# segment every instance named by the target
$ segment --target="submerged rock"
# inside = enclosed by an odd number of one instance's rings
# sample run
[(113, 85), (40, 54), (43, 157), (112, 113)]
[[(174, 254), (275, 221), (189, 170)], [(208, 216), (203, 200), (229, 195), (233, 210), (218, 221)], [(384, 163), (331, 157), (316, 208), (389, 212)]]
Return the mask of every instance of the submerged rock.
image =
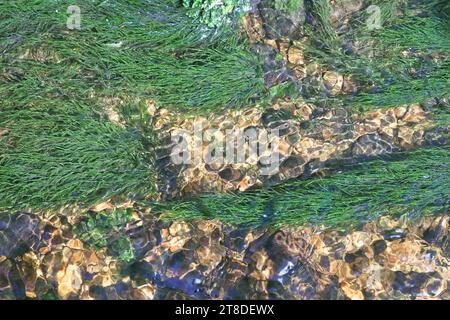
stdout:
[[(171, 160), (171, 153), (176, 144), (163, 145), (159, 150), (166, 155), (168, 161), (163, 166), (163, 172), (170, 172), (170, 184), (164, 187), (165, 196), (176, 195), (190, 195), (203, 192), (245, 190), (253, 187), (274, 185), (293, 178), (301, 177), (305, 178), (323, 171), (337, 163), (354, 163), (430, 144), (430, 140), (447, 139), (445, 133), (435, 129), (428, 130), (432, 125), (432, 120), (420, 105), (403, 106), (384, 110), (380, 109), (364, 114), (353, 113), (345, 108), (335, 108), (327, 109), (311, 104), (307, 104), (300, 99), (281, 103), (263, 111), (257, 108), (252, 108), (229, 112), (220, 116), (212, 116), (207, 120), (202, 117), (195, 117), (175, 123), (166, 135), (184, 133), (186, 138), (183, 150), (190, 160), (182, 165), (174, 165)], [(208, 130), (216, 130), (215, 144), (222, 146), (222, 158), (213, 163), (206, 156), (211, 148), (207, 142), (198, 140)], [(250, 136), (241, 147), (236, 148), (238, 134), (246, 134), (255, 131), (257, 138)], [(256, 140), (259, 150), (251, 155), (249, 151)], [(225, 149), (231, 139), (233, 149)], [(201, 129), (194, 138), (196, 126)], [(273, 131), (277, 136), (266, 138)], [(239, 153), (243, 154), (244, 158), (235, 158)], [(232, 151), (233, 159), (227, 156)]]
[[(346, 232), (320, 227), (309, 227), (253, 228), (229, 225), (214, 221), (185, 221), (163, 222), (156, 217), (149, 216), (143, 219), (142, 232), (160, 235), (160, 239), (151, 246), (140, 246), (141, 253), (132, 263), (123, 263), (115, 256), (108, 255), (106, 249), (93, 249), (70, 235), (70, 227), (53, 225), (62, 234), (63, 243), (36, 253), (30, 252), (12, 259), (0, 258), (0, 299), (7, 299), (125, 299), (350, 299), (386, 299), (391, 298), (414, 299), (444, 299), (449, 296), (448, 282), (450, 271), (450, 259), (446, 237), (449, 233), (448, 214), (433, 218), (429, 217), (413, 223), (403, 219), (382, 218)], [(402, 238), (386, 237), (386, 233), (405, 233)]]
[(38, 226), (39, 228), (39, 220), (36, 215), (25, 213), (18, 213), (14, 214), (5, 212), (0, 212), (0, 256), (4, 256), (8, 258), (13, 258), (20, 256), (29, 251), (34, 251), (38, 249), (40, 240)]

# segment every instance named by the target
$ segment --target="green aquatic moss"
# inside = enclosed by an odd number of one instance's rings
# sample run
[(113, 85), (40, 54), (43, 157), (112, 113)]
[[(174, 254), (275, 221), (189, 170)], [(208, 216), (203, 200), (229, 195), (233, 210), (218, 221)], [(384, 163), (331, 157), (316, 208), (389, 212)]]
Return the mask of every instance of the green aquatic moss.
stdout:
[(74, 231), (79, 238), (81, 240), (89, 246), (98, 249), (107, 248), (109, 254), (116, 256), (121, 260), (125, 262), (129, 262), (134, 260), (134, 254), (132, 246), (129, 240), (125, 235), (124, 227), (133, 220), (132, 219), (130, 213), (126, 210), (121, 210), (117, 209), (111, 212), (86, 213), (80, 222), (75, 226)]
[(258, 69), (258, 58), (254, 56), (235, 34), (204, 28), (187, 16), (185, 10), (171, 1), (156, 0), (139, 2), (107, 1), (80, 2), (81, 30), (67, 30), (67, 7), (74, 4), (70, 1), (47, 2), (37, 1), (0, 2), (0, 69), (2, 73), (0, 80), (0, 193), (0, 208), (35, 209), (55, 208), (73, 204), (88, 206), (117, 195), (139, 198), (155, 194), (157, 177), (152, 158), (152, 148), (156, 142), (150, 119), (145, 107), (132, 105), (110, 106), (121, 115), (124, 127), (110, 123), (102, 97), (133, 96), (139, 101), (154, 100), (159, 104), (188, 112), (201, 110), (205, 112), (226, 107), (237, 107), (246, 103), (263, 89)]
[(304, 7), (304, 0), (275, 0), (275, 9), (283, 11), (289, 13), (293, 13), (298, 11), (299, 10)]
[[(81, 30), (66, 29), (67, 7), (74, 4), (68, 1), (20, 1), (0, 2), (0, 97), (0, 208), (55, 208), (69, 204), (90, 205), (116, 195), (138, 198), (154, 195), (156, 178), (151, 148), (157, 143), (145, 105), (136, 105), (132, 102), (116, 107), (124, 123), (123, 127), (110, 123), (100, 97), (131, 96), (142, 102), (150, 98), (165, 107), (191, 112), (215, 113), (225, 107), (239, 107), (257, 101), (295, 94), (296, 86), (288, 82), (267, 91), (264, 87), (260, 58), (254, 54), (234, 28), (212, 28), (189, 16), (189, 8), (185, 8), (177, 1), (162, 0), (142, 1), (92, 1), (80, 3), (81, 15)], [(366, 35), (377, 38), (379, 49), (376, 61), (344, 54), (339, 49), (341, 39), (331, 27), (328, 17), (329, 7), (326, 1), (312, 2), (313, 15), (320, 18), (314, 27), (317, 31), (314, 45), (306, 52), (322, 63), (333, 66), (339, 71), (376, 82), (382, 91), (364, 92), (349, 102), (362, 109), (421, 101), (432, 96), (443, 96), (448, 87), (448, 59), (442, 58), (438, 64), (400, 56), (401, 51), (410, 48), (419, 51), (448, 54), (448, 21), (442, 18), (443, 13), (424, 16), (409, 16), (402, 20), (393, 15), (388, 27)], [(415, 76), (408, 75), (405, 69), (421, 71)], [(436, 121), (445, 122), (447, 118), (438, 114)], [(245, 216), (243, 222), (257, 219)]]
[(188, 16), (197, 19), (202, 23), (212, 28), (222, 27), (231, 24), (236, 18), (253, 9), (252, 0), (224, 0), (220, 1), (212, 0), (183, 0), (182, 2), (184, 7), (189, 9), (187, 12)]
[[(236, 30), (229, 28), (212, 29), (201, 25), (186, 15), (186, 10), (174, 1), (156, 0), (127, 3), (116, 1), (95, 1), (79, 4), (81, 15), (81, 30), (66, 30), (67, 7), (73, 4), (69, 1), (61, 1), (56, 4), (38, 1), (20, 1), (0, 4), (0, 46), (7, 53), (2, 58), (4, 64), (9, 65), (14, 58), (29, 50), (36, 50), (41, 46), (49, 53), (59, 58), (58, 64), (42, 63), (41, 68), (58, 69), (63, 74), (67, 74), (67, 69), (73, 70), (70, 78), (80, 80), (79, 86), (94, 88), (98, 95), (122, 94), (154, 99), (161, 105), (186, 111), (205, 113), (209, 110), (243, 106), (265, 92), (259, 58), (249, 49)], [(54, 82), (67, 80), (55, 74)]]
[(155, 184), (157, 177), (155, 171), (150, 165), (152, 156), (143, 146), (138, 132), (121, 128), (101, 117), (93, 111), (91, 106), (68, 103), (60, 105), (54, 103), (45, 106), (0, 110), (0, 128), (6, 128), (7, 132), (0, 140), (0, 208), (32, 209), (53, 208), (73, 204), (88, 206), (116, 195), (126, 195), (132, 197), (154, 194), (156, 188)]

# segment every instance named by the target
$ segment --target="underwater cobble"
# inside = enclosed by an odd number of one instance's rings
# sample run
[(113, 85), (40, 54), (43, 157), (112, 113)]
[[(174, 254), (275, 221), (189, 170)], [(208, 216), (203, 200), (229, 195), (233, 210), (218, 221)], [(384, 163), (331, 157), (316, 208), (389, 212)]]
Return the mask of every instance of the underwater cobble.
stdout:
[[(361, 226), (352, 231), (311, 227), (252, 228), (226, 225), (216, 221), (183, 221), (165, 222), (159, 219), (140, 218), (135, 217), (125, 231), (136, 253), (134, 260), (127, 263), (112, 255), (105, 249), (93, 249), (75, 237), (62, 216), (39, 222), (39, 243), (28, 241), (29, 251), (19, 256), (4, 250), (2, 241), (2, 254), (9, 254), (0, 258), (0, 299), (207, 299), (446, 299), (450, 298), (449, 283), (450, 276), (449, 215), (429, 217), (413, 222), (405, 217), (394, 219), (385, 217)], [(23, 219), (28, 225), (19, 236), (26, 239), (34, 227), (34, 218)], [(7, 219), (27, 216), (21, 213), (17, 215), (2, 214), (1, 224)], [(9, 241), (12, 235), (2, 232), (2, 236)]]
[[(306, 178), (330, 168), (337, 163), (353, 163), (429, 144), (444, 144), (448, 137), (448, 127), (443, 130), (434, 130), (430, 112), (420, 105), (413, 105), (374, 111), (361, 115), (342, 108), (328, 109), (301, 101), (281, 101), (271, 109), (265, 111), (255, 108), (237, 111), (230, 111), (224, 115), (209, 118), (195, 117), (185, 120), (162, 129), (161, 147), (157, 151), (157, 163), (166, 180), (161, 189), (167, 195), (179, 196), (196, 194), (204, 192), (244, 191), (252, 187), (271, 186), (293, 178), (301, 177)], [(278, 136), (264, 140), (258, 138), (258, 143), (267, 146), (255, 157), (249, 157), (249, 153), (245, 153), (245, 162), (240, 163), (228, 162), (228, 155), (224, 151), (223, 160), (216, 162), (206, 161), (206, 153), (210, 151), (210, 146), (203, 141), (196, 141), (202, 138), (194, 136), (194, 129), (199, 122), (202, 126), (202, 134), (211, 128), (222, 134), (217, 136), (215, 142), (225, 146), (230, 138), (226, 131), (241, 132), (256, 130), (267, 132), (277, 130)], [(191, 156), (192, 162), (178, 165), (173, 163), (174, 150), (180, 150), (171, 137), (179, 135), (179, 132), (189, 132), (192, 138), (188, 142), (184, 151)], [(276, 151), (278, 155), (279, 169), (263, 173), (269, 159)], [(448, 101), (436, 101), (433, 108), (447, 108)], [(201, 157), (192, 156), (200, 147)], [(277, 144), (278, 150), (269, 148), (271, 144)], [(248, 152), (250, 143), (246, 142), (245, 147)]]

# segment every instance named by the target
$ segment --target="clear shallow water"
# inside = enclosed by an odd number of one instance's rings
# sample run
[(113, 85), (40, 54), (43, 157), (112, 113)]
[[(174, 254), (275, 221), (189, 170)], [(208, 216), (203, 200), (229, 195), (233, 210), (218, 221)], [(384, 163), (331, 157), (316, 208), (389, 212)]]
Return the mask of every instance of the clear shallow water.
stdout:
[[(66, 27), (66, 7), (73, 4), (59, 0), (57, 10), (47, 2), (31, 6), (25, 1), (0, 4), (1, 95), (0, 131), (0, 299), (198, 299), (448, 299), (449, 262), (448, 229), (449, 184), (448, 161), (448, 22), (442, 2), (413, 3), (411, 12), (391, 1), (382, 4), (384, 28), (368, 33), (363, 22), (367, 16), (356, 1), (312, 1), (294, 13), (263, 0), (258, 9), (242, 19), (242, 34), (249, 42), (238, 46), (232, 29), (222, 34), (193, 22), (180, 8), (168, 7), (164, 0), (144, 2), (96, 1), (82, 5), (81, 30)], [(203, 162), (178, 166), (170, 160), (173, 149), (170, 133), (175, 129), (190, 129), (197, 119), (204, 118), (204, 128), (279, 131), (280, 171), (270, 175), (260, 175), (267, 154), (258, 154), (253, 164)]]
[[(0, 295), (1, 299), (48, 298), (72, 299), (304, 299), (449, 299), (448, 275), (450, 271), (449, 216), (427, 218), (412, 223), (405, 218), (396, 220), (385, 217), (350, 231), (314, 227), (280, 228), (248, 228), (228, 226), (215, 221), (179, 222), (162, 222), (155, 219), (137, 219), (129, 224), (123, 234), (132, 243), (134, 258), (128, 262), (118, 259), (114, 246), (97, 250), (74, 238), (65, 216), (55, 217), (50, 221), (40, 221), (24, 213), (9, 220), (10, 227), (23, 232), (11, 236), (6, 228), (0, 231), (3, 240), (7, 236), (10, 241), (0, 247), (2, 253), (10, 256), (0, 260)], [(1, 221), (5, 222), (5, 215), (1, 214)], [(31, 252), (25, 248), (31, 244)], [(24, 256), (20, 250), (28, 251)]]

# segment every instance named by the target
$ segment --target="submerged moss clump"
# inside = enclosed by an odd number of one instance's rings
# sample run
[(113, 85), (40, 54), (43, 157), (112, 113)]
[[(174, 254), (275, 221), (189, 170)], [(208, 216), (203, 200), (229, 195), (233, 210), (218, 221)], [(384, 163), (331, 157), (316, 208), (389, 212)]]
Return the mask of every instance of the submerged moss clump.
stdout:
[(188, 16), (198, 19), (201, 22), (212, 28), (220, 27), (232, 23), (233, 19), (253, 9), (252, 0), (224, 0), (220, 1), (214, 0), (183, 0), (182, 2), (184, 7), (189, 8), (188, 12)]
[(84, 243), (97, 249), (107, 248), (110, 254), (117, 257), (124, 262), (131, 262), (134, 258), (134, 254), (132, 246), (128, 238), (125, 236), (124, 231), (126, 224), (131, 222), (132, 220), (130, 213), (126, 210), (121, 210), (117, 209), (112, 212), (88, 213), (84, 217), (75, 227), (75, 233)]
[(448, 174), (450, 167), (448, 160), (450, 153), (449, 146), (439, 148), (431, 148), (398, 155), (389, 160), (381, 159), (347, 168), (342, 172), (337, 172), (327, 177), (308, 180), (295, 180), (276, 187), (237, 194), (205, 194), (190, 200), (155, 204), (155, 209), (161, 212), (171, 212), (167, 219), (218, 219), (224, 222), (234, 224), (248, 224), (258, 226), (263, 224), (276, 225), (297, 225), (306, 223), (323, 224), (330, 226), (343, 226), (351, 223), (368, 221), (384, 214), (396, 215), (406, 213), (413, 216), (447, 212), (450, 205), (450, 178)]

